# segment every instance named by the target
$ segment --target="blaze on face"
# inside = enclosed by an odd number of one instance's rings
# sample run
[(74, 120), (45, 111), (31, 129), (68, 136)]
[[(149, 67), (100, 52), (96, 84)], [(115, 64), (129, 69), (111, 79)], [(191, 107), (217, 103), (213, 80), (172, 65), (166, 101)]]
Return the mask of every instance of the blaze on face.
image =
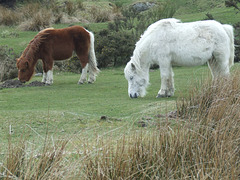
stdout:
[(129, 62), (126, 66), (124, 70), (125, 76), (125, 77), (128, 81), (128, 93), (130, 98), (136, 98), (140, 96), (141, 97), (145, 96), (146, 94), (146, 88), (148, 84), (147, 80), (143, 77), (138, 74), (135, 65), (133, 63)]
[(30, 80), (32, 76), (34, 71), (33, 68), (30, 68), (29, 61), (22, 58), (18, 58), (20, 59), (17, 59), (18, 77), (18, 78), (21, 82), (25, 83), (25, 82)]

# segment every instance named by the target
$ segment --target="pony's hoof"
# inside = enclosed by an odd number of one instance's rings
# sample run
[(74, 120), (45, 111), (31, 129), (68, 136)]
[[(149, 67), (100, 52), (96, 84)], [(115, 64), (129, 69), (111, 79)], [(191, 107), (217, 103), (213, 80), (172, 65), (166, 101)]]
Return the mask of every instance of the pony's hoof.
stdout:
[(81, 85), (85, 83), (81, 81), (80, 81), (76, 84)]
[(172, 97), (169, 95), (163, 94), (165, 95), (161, 94), (159, 94), (155, 97), (158, 98)]
[(52, 83), (54, 82), (45, 82), (45, 84), (50, 85), (54, 84)]

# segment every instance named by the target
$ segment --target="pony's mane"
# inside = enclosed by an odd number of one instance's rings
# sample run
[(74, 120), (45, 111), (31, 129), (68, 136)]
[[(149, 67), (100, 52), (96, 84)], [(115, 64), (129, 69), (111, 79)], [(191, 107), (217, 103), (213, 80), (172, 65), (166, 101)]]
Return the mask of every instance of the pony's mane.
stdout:
[(181, 23), (181, 21), (177, 19), (173, 18), (169, 18), (167, 19), (163, 19), (156, 22), (155, 23), (150, 25), (145, 32), (141, 35), (140, 40), (136, 43), (136, 47), (131, 58), (132, 63), (133, 63), (138, 71), (142, 71), (140, 60), (141, 55), (140, 44), (145, 41), (146, 38), (155, 31), (161, 28), (168, 26), (172, 26), (173, 28), (175, 27), (177, 23)]
[(22, 57), (33, 56), (33, 53), (37, 51), (39, 48), (39, 47), (44, 40), (46, 39), (47, 35), (49, 35), (49, 31), (47, 33), (47, 29), (48, 30), (54, 29), (52, 28), (48, 28), (46, 29), (45, 29), (41, 31), (30, 41), (28, 45), (25, 49), (22, 55)]

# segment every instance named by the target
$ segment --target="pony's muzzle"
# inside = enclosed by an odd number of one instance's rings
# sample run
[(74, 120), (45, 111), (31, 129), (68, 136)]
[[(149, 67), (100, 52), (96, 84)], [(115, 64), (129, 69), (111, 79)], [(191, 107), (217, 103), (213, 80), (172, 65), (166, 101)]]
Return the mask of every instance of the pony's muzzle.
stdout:
[(135, 95), (130, 94), (130, 98), (138, 98), (138, 94), (136, 93), (133, 94)]
[(26, 81), (24, 80), (17, 79), (22, 83), (26, 83)]

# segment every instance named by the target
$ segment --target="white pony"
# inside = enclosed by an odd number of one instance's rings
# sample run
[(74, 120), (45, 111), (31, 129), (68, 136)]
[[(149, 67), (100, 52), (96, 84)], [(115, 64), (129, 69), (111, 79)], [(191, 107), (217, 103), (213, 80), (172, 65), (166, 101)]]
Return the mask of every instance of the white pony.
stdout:
[(233, 27), (230, 25), (223, 25), (216, 21), (212, 20), (192, 22), (190, 23), (181, 23), (181, 21), (176, 19), (171, 18), (169, 19), (163, 19), (152, 24), (148, 28), (137, 43), (131, 59), (127, 64), (124, 70), (125, 76), (128, 81), (128, 93), (131, 98), (136, 98), (139, 96), (143, 97), (146, 93), (146, 88), (149, 83), (149, 69), (151, 64), (157, 64), (160, 66), (161, 82), (161, 87), (158, 93), (157, 97), (169, 97), (174, 95), (174, 85), (172, 65), (185, 66), (193, 66), (202, 65), (207, 62), (212, 74), (213, 78), (216, 78), (220, 76), (228, 76), (230, 67), (234, 64), (234, 40)]

